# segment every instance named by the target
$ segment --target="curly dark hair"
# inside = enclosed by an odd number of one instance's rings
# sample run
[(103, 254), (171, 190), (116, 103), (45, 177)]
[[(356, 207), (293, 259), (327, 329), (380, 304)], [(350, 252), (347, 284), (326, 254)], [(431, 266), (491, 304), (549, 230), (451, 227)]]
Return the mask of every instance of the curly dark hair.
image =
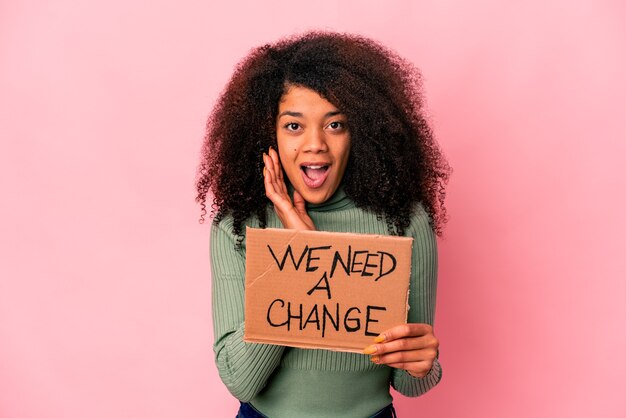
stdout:
[(250, 216), (258, 217), (261, 227), (266, 226), (266, 210), (271, 201), (265, 196), (262, 155), (271, 146), (277, 149), (276, 124), (279, 100), (291, 84), (313, 89), (345, 114), (351, 139), (351, 151), (342, 183), (346, 194), (358, 207), (372, 211), (387, 222), (390, 233), (402, 235), (407, 227), (415, 204), (421, 203), (430, 217), (433, 230), (440, 235), (447, 216), (444, 205), (445, 187), (451, 170), (438, 147), (424, 113), (420, 73), (413, 65), (390, 50), (367, 38), (354, 35), (323, 32), (310, 32), (303, 35), (283, 39), (254, 49), (237, 67), (208, 120), (197, 181), (197, 201), (202, 207), (201, 223), (205, 218), (207, 194), (213, 193), (212, 214), (216, 223), (227, 215), (233, 216), (234, 234), (241, 236), (244, 223)]

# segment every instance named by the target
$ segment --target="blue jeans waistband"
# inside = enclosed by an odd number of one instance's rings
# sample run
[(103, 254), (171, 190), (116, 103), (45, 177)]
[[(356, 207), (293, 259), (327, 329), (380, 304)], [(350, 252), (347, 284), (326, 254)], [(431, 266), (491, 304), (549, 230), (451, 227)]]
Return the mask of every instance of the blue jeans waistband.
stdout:
[[(253, 407), (250, 403), (245, 403), (241, 402), (241, 405), (236, 418), (268, 418), (260, 412)], [(389, 404), (384, 408), (374, 414), (371, 418), (396, 418), (397, 416), (393, 404)]]

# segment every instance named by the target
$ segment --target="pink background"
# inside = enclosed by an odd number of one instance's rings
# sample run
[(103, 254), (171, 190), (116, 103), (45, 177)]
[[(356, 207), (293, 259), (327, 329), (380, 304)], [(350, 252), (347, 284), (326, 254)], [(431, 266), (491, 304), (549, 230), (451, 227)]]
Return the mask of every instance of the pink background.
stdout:
[(448, 205), (451, 219), (440, 245), (440, 277), (436, 331), (442, 343), (443, 382), (433, 391), (418, 400), (396, 396), (400, 417), (624, 417), (626, 412), (623, 390), (626, 373), (625, 196), (626, 9), (622, 1), (438, 1), (408, 2), (352, 1), (192, 2), (119, 0), (97, 1), (1, 1), (0, 8), (0, 417), (7, 418), (194, 417), (233, 416), (237, 404), (220, 382), (213, 364), (207, 226), (198, 225), (199, 208), (194, 203), (194, 180), (206, 116), (238, 60), (253, 46), (313, 27), (366, 34), (395, 49), (422, 68), (430, 113), (440, 142), (455, 170), (449, 186)]

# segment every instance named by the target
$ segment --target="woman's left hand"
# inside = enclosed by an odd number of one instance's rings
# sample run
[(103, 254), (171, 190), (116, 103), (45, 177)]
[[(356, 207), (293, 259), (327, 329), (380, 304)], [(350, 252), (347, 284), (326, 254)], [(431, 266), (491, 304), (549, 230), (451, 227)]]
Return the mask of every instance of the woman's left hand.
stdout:
[(409, 323), (394, 327), (382, 333), (374, 339), (375, 344), (369, 346), (364, 349), (362, 353), (372, 355), (371, 360), (377, 364), (384, 364), (391, 367), (403, 369), (413, 376), (421, 378), (428, 374), (438, 353), (439, 341), (435, 336), (431, 325), (422, 323)]

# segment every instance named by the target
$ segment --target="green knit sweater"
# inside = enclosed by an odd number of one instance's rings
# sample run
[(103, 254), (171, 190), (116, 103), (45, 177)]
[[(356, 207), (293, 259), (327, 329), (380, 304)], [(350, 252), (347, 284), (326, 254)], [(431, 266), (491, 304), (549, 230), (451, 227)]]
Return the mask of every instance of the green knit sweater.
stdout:
[[(249, 402), (262, 413), (272, 418), (289, 417), (369, 417), (393, 401), (389, 391), (390, 385), (405, 396), (419, 396), (434, 387), (441, 380), (441, 367), (437, 359), (428, 375), (423, 378), (413, 378), (406, 371), (372, 363), (368, 355), (312, 349), (300, 349), (275, 345), (248, 343), (243, 342), (244, 314), (245, 238), (241, 250), (234, 250), (235, 237), (232, 232), (232, 217), (226, 217), (211, 229), (212, 300), (216, 363), (221, 378), (231, 393), (242, 402)], [(405, 235), (414, 237), (411, 271), (408, 322), (433, 324), (435, 307), (437, 268), (436, 240), (423, 207), (418, 206)], [(318, 230), (388, 235), (387, 225), (374, 214), (356, 207), (340, 188), (328, 201), (318, 205), (308, 205), (307, 209)], [(267, 227), (283, 228), (273, 210), (269, 212)], [(246, 225), (259, 228), (258, 221), (252, 218)]]

